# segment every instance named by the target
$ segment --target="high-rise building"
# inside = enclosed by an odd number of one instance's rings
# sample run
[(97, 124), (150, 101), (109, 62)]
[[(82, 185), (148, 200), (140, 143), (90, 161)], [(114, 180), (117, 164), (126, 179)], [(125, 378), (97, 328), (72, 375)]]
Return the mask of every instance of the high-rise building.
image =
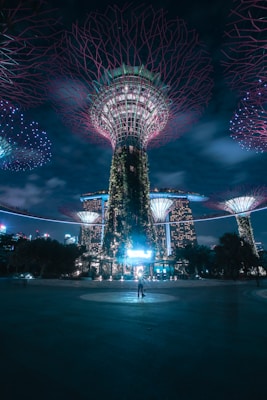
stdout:
[(78, 238), (77, 236), (73, 236), (69, 234), (65, 234), (64, 237), (64, 245), (77, 244), (78, 242)]

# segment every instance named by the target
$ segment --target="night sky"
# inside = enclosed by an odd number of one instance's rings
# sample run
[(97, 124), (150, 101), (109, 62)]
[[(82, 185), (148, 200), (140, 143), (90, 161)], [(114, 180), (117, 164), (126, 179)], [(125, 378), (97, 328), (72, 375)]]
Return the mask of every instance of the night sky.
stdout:
[[(155, 1), (152, 6), (166, 8), (170, 18), (177, 16), (184, 19), (190, 27), (196, 29), (209, 50), (213, 62), (214, 72), (214, 86), (212, 98), (202, 117), (177, 140), (161, 147), (148, 150), (151, 189), (156, 188), (170, 188), (199, 193), (209, 197), (216, 193), (226, 192), (237, 186), (248, 185), (266, 185), (265, 172), (267, 168), (267, 154), (244, 150), (229, 135), (229, 121), (232, 117), (238, 102), (238, 95), (226, 85), (220, 61), (221, 57), (220, 51), (228, 14), (232, 5), (232, 0), (201, 0), (179, 1)], [(12, 172), (0, 170), (0, 201), (25, 210), (32, 214), (59, 219), (67, 218), (59, 211), (60, 207), (81, 209), (80, 194), (108, 189), (112, 152), (111, 148), (93, 144), (77, 135), (65, 126), (48, 102), (37, 108), (25, 111), (25, 116), (39, 122), (40, 127), (46, 131), (52, 143), (52, 161), (45, 166), (26, 172)], [(6, 224), (8, 233), (22, 232), (34, 235), (36, 228), (42, 233), (48, 232), (52, 238), (62, 241), (66, 232), (76, 236), (80, 230), (78, 225), (47, 222), (0, 213), (0, 222)], [(199, 244), (209, 245), (216, 244), (220, 236), (227, 232), (237, 232), (237, 225), (234, 217), (224, 219), (195, 223)], [(52, 7), (58, 6), (66, 28), (73, 21), (82, 20), (87, 12), (95, 10), (104, 11), (108, 2), (68, 1), (50, 1)], [(267, 229), (265, 223), (267, 215), (267, 210), (251, 213), (255, 239), (267, 248)], [(214, 214), (219, 212), (196, 203), (191, 203), (195, 219), (204, 214)]]

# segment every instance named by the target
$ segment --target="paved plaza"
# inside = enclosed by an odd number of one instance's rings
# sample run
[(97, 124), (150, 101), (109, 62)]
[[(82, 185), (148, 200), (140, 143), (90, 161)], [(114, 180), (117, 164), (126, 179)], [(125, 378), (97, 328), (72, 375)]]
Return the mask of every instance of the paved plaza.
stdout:
[(44, 280), (30, 280), (26, 286), (23, 281), (2, 279), (0, 283), (0, 355), (1, 399), (74, 400), (96, 399), (127, 400), (236, 400), (267, 400), (266, 376), (267, 354), (267, 280), (261, 281), (259, 288), (254, 281), (245, 282), (201, 281), (147, 282), (144, 299), (137, 299), (137, 283), (133, 281), (125, 282), (115, 281), (111, 282)]

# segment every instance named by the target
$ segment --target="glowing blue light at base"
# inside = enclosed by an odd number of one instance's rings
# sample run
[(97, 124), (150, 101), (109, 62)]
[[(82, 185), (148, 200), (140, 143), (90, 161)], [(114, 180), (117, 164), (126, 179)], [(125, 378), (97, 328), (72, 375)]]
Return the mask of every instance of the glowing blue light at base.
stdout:
[(152, 258), (152, 251), (150, 250), (146, 250), (146, 251), (139, 249), (141, 250), (137, 250), (129, 249), (127, 251), (127, 256), (131, 259), (146, 259), (148, 260)]
[(4, 224), (1, 224), (0, 227), (0, 233), (6, 233), (7, 228), (6, 227)]

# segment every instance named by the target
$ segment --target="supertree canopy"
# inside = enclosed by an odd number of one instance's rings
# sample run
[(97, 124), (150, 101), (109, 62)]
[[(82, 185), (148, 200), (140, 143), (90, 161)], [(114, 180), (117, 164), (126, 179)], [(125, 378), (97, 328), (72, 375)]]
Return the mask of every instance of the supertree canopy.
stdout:
[[(215, 200), (211, 200), (206, 203), (207, 206), (224, 210), (230, 213), (235, 215), (237, 221), (238, 229), (240, 237), (245, 239), (252, 247), (255, 254), (258, 255), (257, 249), (255, 243), (250, 217), (251, 211), (257, 208), (262, 203), (266, 202), (267, 198), (267, 191), (266, 187), (262, 186), (263, 187), (247, 188), (237, 188), (224, 194), (215, 196)], [(239, 191), (244, 192), (245, 189), (246, 193), (242, 195), (238, 194)]]
[(253, 91), (247, 92), (239, 104), (238, 110), (234, 114), (230, 124), (231, 137), (235, 140), (237, 140), (242, 148), (249, 150), (253, 149), (257, 152), (263, 152), (267, 151), (267, 83), (263, 84), (259, 84), (257, 89)]
[(60, 42), (61, 60), (59, 64), (55, 64), (57, 77), (51, 84), (51, 95), (57, 107), (64, 116), (64, 120), (74, 125), (75, 131), (81, 131), (94, 137), (107, 138), (114, 148), (122, 130), (124, 135), (131, 136), (136, 132), (141, 136), (141, 130), (146, 129), (142, 134), (145, 145), (175, 139), (199, 117), (210, 99), (213, 82), (211, 78), (212, 67), (210, 58), (196, 31), (188, 29), (185, 22), (180, 19), (168, 20), (165, 11), (161, 10), (156, 11), (151, 7), (143, 9), (124, 6), (121, 10), (118, 6), (108, 7), (105, 14), (93, 12), (88, 15), (83, 25), (74, 24), (71, 32), (67, 32), (65, 38)]
[(59, 207), (59, 211), (63, 214), (71, 218), (72, 221), (76, 221), (81, 223), (79, 237), (79, 242), (89, 250), (92, 252), (92, 249), (94, 246), (91, 239), (92, 237), (92, 227), (96, 225), (102, 225), (100, 224), (95, 224), (100, 216), (100, 214), (96, 212), (92, 211), (77, 211), (77, 207), (74, 203), (69, 205)]
[(70, 204), (63, 206), (59, 207), (59, 212), (71, 218), (72, 221), (80, 222), (82, 224), (93, 224), (98, 219), (99, 215), (99, 213), (92, 211), (81, 210), (77, 210), (77, 207), (78, 208), (76, 204)]
[(22, 107), (39, 105), (43, 100), (45, 89), (44, 87), (45, 83), (42, 69), (48, 64), (53, 62), (52, 51), (53, 45), (53, 41), (58, 35), (58, 21), (55, 17), (55, 10), (49, 10), (45, 1), (41, 0), (37, 1), (25, 0), (1, 0), (0, 49), (0, 83), (1, 99)]
[(93, 223), (97, 221), (98, 217), (100, 216), (99, 213), (91, 211), (79, 211), (81, 212), (77, 212), (77, 215), (82, 222), (83, 223), (81, 227), (80, 234), (80, 240), (81, 244), (85, 246), (88, 250), (92, 248), (92, 231), (91, 227)]
[(37, 122), (31, 121), (28, 123), (24, 120), (24, 116), (19, 110), (19, 109), (12, 106), (6, 101), (0, 100), (0, 168), (6, 170), (19, 171), (23, 171), (41, 166), (51, 160), (51, 144), (45, 132), (39, 129)]
[(230, 87), (242, 95), (249, 90), (254, 89), (259, 79), (266, 83), (267, 41), (267, 4), (266, 0), (234, 0), (234, 6), (230, 13), (225, 34), (223, 47), (222, 49), (224, 56), (222, 63), (225, 70), (226, 77)]
[(154, 247), (155, 237), (152, 227), (152, 216), (149, 201), (148, 163), (146, 151), (147, 145), (154, 145), (176, 138), (198, 118), (211, 97), (212, 82), (211, 75), (212, 69), (210, 59), (205, 48), (200, 42), (196, 31), (188, 29), (184, 21), (179, 19), (168, 20), (163, 10), (155, 11), (152, 7), (135, 9), (129, 6), (120, 7), (112, 6), (103, 14), (96, 12), (90, 13), (82, 26), (74, 24), (71, 32), (67, 32), (59, 47), (61, 62), (55, 65), (51, 87), (51, 97), (56, 106), (76, 132), (82, 132), (111, 143), (114, 152), (111, 169), (109, 192), (108, 217), (103, 247), (105, 254), (109, 256), (109, 248), (115, 248), (115, 254), (123, 255), (128, 249)]
[(77, 212), (77, 215), (81, 221), (85, 224), (91, 224), (95, 222), (99, 216), (99, 214), (95, 212), (87, 211), (79, 211), (81, 212)]
[(161, 221), (161, 222), (165, 221), (166, 216), (169, 211), (171, 206), (172, 206), (173, 202), (172, 200), (165, 197), (166, 198), (154, 198), (150, 200), (152, 212), (154, 219), (156, 222)]

